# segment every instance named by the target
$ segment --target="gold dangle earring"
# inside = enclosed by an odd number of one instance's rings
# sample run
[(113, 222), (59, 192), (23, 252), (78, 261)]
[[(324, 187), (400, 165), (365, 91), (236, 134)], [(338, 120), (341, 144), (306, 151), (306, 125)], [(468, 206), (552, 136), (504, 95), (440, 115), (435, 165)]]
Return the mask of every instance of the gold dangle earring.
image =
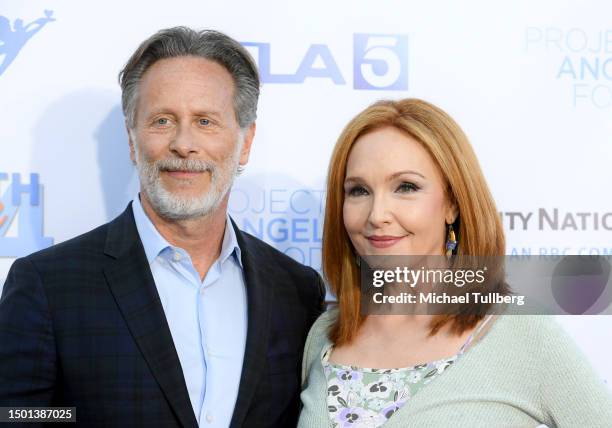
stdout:
[(453, 254), (453, 253), (457, 246), (458, 241), (456, 239), (455, 233), (452, 224), (448, 224), (448, 229), (446, 245), (446, 254), (447, 258), (450, 258)]

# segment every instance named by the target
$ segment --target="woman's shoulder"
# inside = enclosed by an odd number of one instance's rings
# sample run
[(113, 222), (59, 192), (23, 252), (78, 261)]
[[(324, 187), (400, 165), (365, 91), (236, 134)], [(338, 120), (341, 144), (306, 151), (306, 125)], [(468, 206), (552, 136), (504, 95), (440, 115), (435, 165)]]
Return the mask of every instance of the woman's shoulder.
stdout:
[(511, 355), (507, 360), (515, 360), (517, 365), (522, 365), (521, 370), (514, 373), (525, 373), (524, 368), (529, 366), (529, 373), (536, 376), (529, 380), (538, 384), (542, 407), (555, 416), (559, 426), (608, 426), (612, 416), (612, 396), (600, 373), (596, 372), (588, 358), (555, 316), (547, 315), (504, 315), (499, 318), (495, 338), (506, 342), (496, 342), (495, 345), (503, 344), (501, 348)]
[(513, 350), (520, 353), (531, 352), (539, 354), (545, 351), (548, 356), (566, 354), (582, 354), (570, 336), (553, 315), (499, 315), (494, 323), (494, 327), (490, 330), (491, 340), (497, 349), (503, 349), (507, 352)]
[(323, 348), (330, 344), (329, 335), (329, 330), (332, 324), (336, 321), (338, 314), (338, 308), (334, 308), (326, 311), (320, 315), (312, 326), (308, 334), (304, 350), (302, 379), (304, 379), (310, 368), (314, 360), (320, 355)]
[[(497, 329), (502, 331), (505, 337), (525, 338), (530, 340), (547, 338), (550, 339), (557, 339), (561, 336), (565, 336), (564, 330), (555, 318), (555, 316), (549, 315), (524, 315), (505, 314), (497, 316), (496, 324), (498, 325)], [(515, 332), (509, 336), (504, 333)]]
[(313, 324), (308, 334), (307, 342), (310, 341), (324, 342), (329, 341), (328, 334), (330, 327), (334, 324), (337, 319), (338, 315), (338, 307), (333, 308), (329, 309), (322, 313)]
[(319, 316), (313, 325), (313, 329), (316, 325), (319, 328), (324, 328), (329, 326), (335, 322), (338, 316), (339, 311), (337, 306), (328, 309)]

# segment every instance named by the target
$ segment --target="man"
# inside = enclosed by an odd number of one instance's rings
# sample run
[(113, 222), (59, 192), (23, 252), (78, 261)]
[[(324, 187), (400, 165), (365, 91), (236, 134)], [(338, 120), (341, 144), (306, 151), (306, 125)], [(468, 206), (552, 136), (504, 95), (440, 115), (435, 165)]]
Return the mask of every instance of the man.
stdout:
[(138, 169), (141, 191), (124, 212), (113, 221), (79, 237), (15, 261), (9, 273), (0, 304), (0, 406), (75, 406), (79, 426), (192, 426), (295, 426), (298, 417), (301, 358), (306, 334), (323, 307), (324, 289), (318, 274), (238, 229), (227, 214), (229, 191), (236, 173), (247, 163), (254, 135), (259, 81), (255, 64), (240, 44), (221, 33), (178, 27), (158, 32), (140, 46), (121, 72), (122, 102), (128, 130), (131, 159)]

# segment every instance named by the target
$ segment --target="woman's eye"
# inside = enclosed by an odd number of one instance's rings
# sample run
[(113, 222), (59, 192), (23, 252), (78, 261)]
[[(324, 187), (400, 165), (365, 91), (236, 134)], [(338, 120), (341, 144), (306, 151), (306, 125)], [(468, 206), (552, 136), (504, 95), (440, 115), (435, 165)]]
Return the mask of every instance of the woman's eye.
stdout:
[(367, 195), (368, 193), (366, 189), (364, 187), (360, 186), (354, 186), (348, 190), (348, 195), (351, 196), (360, 196)]
[(398, 186), (397, 191), (401, 193), (410, 193), (415, 192), (419, 190), (418, 186), (412, 183), (407, 182), (403, 182)]
[(208, 119), (200, 119), (199, 121), (200, 125), (207, 126), (210, 124), (210, 120)]

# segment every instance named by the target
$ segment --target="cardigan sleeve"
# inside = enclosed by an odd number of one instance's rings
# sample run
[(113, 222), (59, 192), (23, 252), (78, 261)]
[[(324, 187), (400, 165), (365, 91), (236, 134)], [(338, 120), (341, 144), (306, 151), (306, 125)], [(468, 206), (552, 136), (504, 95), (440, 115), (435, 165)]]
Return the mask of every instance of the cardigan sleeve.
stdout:
[(539, 371), (542, 375), (541, 384), (541, 403), (544, 413), (548, 415), (553, 426), (566, 427), (612, 427), (612, 393), (597, 373), (593, 369), (585, 356), (561, 326), (552, 318), (546, 317), (540, 330), (541, 335), (541, 344), (540, 349), (542, 366)]
[(328, 329), (336, 315), (337, 309), (332, 309), (322, 313), (312, 326), (308, 334), (304, 349), (304, 353), (302, 363), (302, 388), (306, 387), (306, 381), (312, 364), (320, 353), (323, 345), (328, 341)]

